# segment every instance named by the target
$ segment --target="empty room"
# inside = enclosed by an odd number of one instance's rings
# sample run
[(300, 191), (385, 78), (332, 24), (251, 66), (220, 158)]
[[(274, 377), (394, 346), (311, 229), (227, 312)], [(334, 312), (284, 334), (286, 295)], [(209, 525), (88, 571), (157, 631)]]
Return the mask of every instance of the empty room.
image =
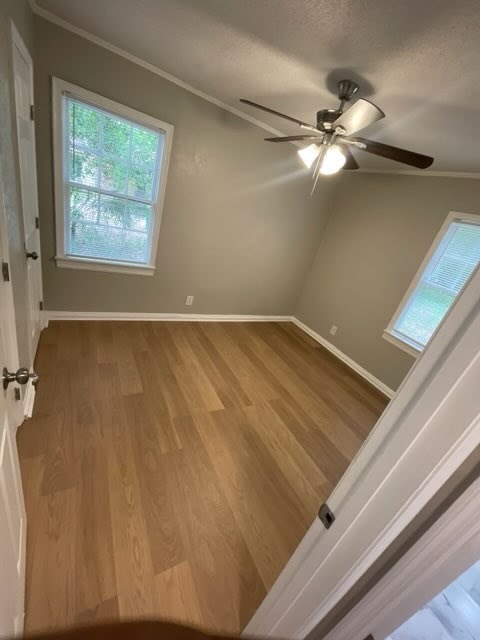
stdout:
[[(422, 537), (474, 485), (480, 454), (480, 405), (474, 391), (479, 356), (480, 250), (480, 87), (476, 75), (480, 57), (480, 9), (472, 0), (422, 2), (239, 0), (2, 0), (0, 7), (0, 198), (2, 403), (0, 449), (1, 637), (48, 633), (128, 621), (169, 621), (214, 634), (350, 640), (341, 631), (381, 579), (388, 581)], [(408, 605), (382, 607), (389, 620), (364, 629), (358, 639), (424, 640), (470, 638), (437, 618), (430, 626), (412, 615), (468, 568), (465, 558), (454, 575), (446, 571)], [(464, 598), (475, 600), (480, 581), (472, 568)]]

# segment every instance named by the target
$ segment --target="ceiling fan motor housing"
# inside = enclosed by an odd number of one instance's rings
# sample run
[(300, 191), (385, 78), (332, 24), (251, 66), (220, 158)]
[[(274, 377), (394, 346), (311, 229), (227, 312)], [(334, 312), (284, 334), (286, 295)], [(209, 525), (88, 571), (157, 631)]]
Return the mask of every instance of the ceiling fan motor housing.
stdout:
[(341, 115), (341, 111), (334, 109), (325, 109), (317, 112), (316, 119), (317, 117), (317, 128), (322, 131), (331, 131), (333, 122)]

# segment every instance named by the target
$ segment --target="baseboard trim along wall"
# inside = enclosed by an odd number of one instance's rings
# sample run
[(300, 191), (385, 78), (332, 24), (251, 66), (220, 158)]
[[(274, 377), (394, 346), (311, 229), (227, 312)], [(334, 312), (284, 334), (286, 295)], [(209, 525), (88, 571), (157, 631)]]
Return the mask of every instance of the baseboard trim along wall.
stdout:
[(55, 320), (137, 321), (172, 321), (195, 322), (292, 322), (354, 371), (389, 398), (392, 398), (395, 392), (328, 341), (295, 317), (278, 315), (244, 315), (210, 314), (154, 313), (106, 312), (88, 312), (50, 311), (44, 311), (47, 321)]
[(334, 355), (381, 392), (390, 399), (394, 396), (395, 392), (372, 374), (365, 369), (316, 332), (295, 317), (292, 317), (292, 322), (330, 352)]
[(140, 313), (118, 312), (81, 312), (59, 311), (46, 311), (48, 320), (63, 320), (132, 321), (159, 321), (226, 322), (291, 322), (291, 316), (243, 315), (212, 314), (166, 313)]

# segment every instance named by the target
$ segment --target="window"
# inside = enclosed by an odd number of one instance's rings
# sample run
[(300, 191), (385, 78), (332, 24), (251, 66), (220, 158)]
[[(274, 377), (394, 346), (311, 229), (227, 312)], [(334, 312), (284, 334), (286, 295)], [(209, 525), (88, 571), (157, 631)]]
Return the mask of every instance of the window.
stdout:
[(173, 127), (156, 119), (70, 84), (53, 78), (53, 100), (56, 222), (57, 230), (57, 266), (110, 271), (153, 275), (161, 218), (161, 213)]
[(456, 213), (451, 213), (442, 227), (429, 253), (422, 264), (393, 319), (384, 334), (385, 338), (413, 355), (417, 355), (422, 351), (480, 261), (480, 216)]

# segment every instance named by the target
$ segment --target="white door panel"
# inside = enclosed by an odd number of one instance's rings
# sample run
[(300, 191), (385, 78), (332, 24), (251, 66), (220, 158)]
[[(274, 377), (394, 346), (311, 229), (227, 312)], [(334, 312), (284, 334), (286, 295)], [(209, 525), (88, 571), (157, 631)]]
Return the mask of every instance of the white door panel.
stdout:
[(11, 637), (17, 633), (16, 625), (19, 613), (17, 605), (17, 595), (14, 589), (9, 589), (8, 585), (4, 584), (4, 577), (14, 576), (16, 572), (14, 550), (10, 543), (9, 532), (7, 526), (7, 504), (2, 498), (0, 501), (0, 540), (2, 549), (0, 566), (2, 578), (0, 578), (0, 637)]
[[(23, 631), (25, 572), (26, 519), (15, 434), (16, 428), (23, 418), (23, 410), (19, 411), (20, 402), (15, 399), (15, 383), (10, 383), (6, 390), (0, 383), (0, 638), (19, 634)], [(12, 283), (0, 276), (0, 372), (5, 367), (10, 371), (16, 371), (18, 364), (17, 342), (13, 301)], [(0, 175), (0, 262), (9, 263), (2, 181)]]
[(26, 520), (16, 446), (12, 444), (11, 431), (6, 415), (2, 429), (0, 448), (0, 565), (1, 569), (0, 586), (0, 637), (10, 637), (17, 634), (22, 630), (24, 607), (25, 555), (25, 528)]

